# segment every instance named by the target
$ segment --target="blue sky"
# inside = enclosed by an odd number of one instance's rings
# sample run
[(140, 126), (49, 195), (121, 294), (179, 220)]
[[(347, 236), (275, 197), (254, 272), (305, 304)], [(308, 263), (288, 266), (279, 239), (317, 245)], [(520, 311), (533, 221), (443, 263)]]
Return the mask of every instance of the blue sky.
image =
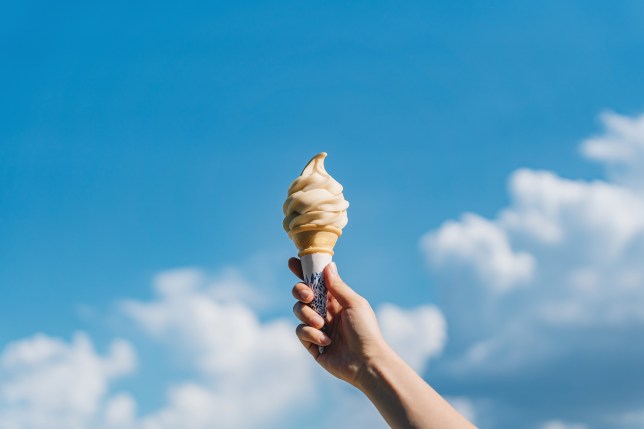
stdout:
[[(499, 376), (470, 364), (468, 381), (455, 376), (450, 368), (478, 340), (498, 335), (500, 323), (526, 324), (537, 338), (547, 337), (542, 321), (511, 318), (513, 312), (530, 312), (536, 298), (511, 291), (536, 290), (544, 278), (563, 286), (558, 259), (605, 265), (575, 247), (545, 248), (527, 242), (514, 226), (496, 215), (504, 208), (524, 213), (511, 192), (511, 178), (517, 169), (554, 171), (559, 179), (604, 180), (639, 194), (603, 166), (629, 162), (580, 151), (580, 144), (593, 135), (620, 134), (598, 115), (609, 109), (632, 121), (644, 110), (644, 7), (640, 1), (391, 3), (385, 2), (317, 2), (185, 3), (110, 4), (15, 2), (3, 5), (0, 15), (0, 101), (0, 210), (0, 344), (21, 344), (40, 332), (72, 348), (74, 331), (83, 331), (106, 360), (114, 338), (124, 338), (136, 358), (113, 356), (122, 372), (105, 372), (106, 388), (98, 403), (123, 390), (134, 399), (141, 416), (164, 406), (167, 389), (183, 379), (220, 383), (220, 372), (206, 375), (185, 356), (173, 356), (180, 343), (153, 340), (159, 335), (139, 312), (130, 320), (122, 301), (153, 304), (164, 300), (151, 289), (156, 275), (186, 267), (210, 277), (219, 291), (225, 284), (248, 284), (247, 295), (212, 299), (240, 301), (260, 320), (260, 330), (276, 320), (293, 320), (290, 314), (292, 277), (284, 264), (294, 249), (281, 228), (281, 206), (287, 187), (313, 153), (328, 151), (327, 168), (345, 187), (350, 220), (335, 255), (343, 277), (377, 306), (388, 303), (409, 311), (421, 304), (446, 316), (447, 338), (439, 358), (428, 351), (427, 379), (475, 410), (481, 427), (516, 427), (517, 422), (548, 429), (627, 427), (643, 391), (625, 388), (613, 392), (624, 404), (589, 413), (599, 399), (571, 392), (552, 407), (549, 392), (597, 340), (563, 352), (558, 342), (541, 347), (568, 357), (553, 361), (550, 384), (531, 382), (529, 377)], [(499, 249), (513, 265), (516, 254), (528, 254), (535, 265), (522, 271), (478, 270), (492, 263), (475, 259), (437, 238), (447, 220), (460, 221), (463, 244), (481, 227), (502, 247), (480, 247), (482, 254)], [(458, 290), (478, 286), (507, 289), (508, 302), (493, 308), (500, 314), (496, 322), (476, 320), (476, 304), (459, 305)], [(635, 371), (644, 352), (630, 342), (643, 332), (638, 318), (627, 318), (620, 331), (611, 333), (612, 349), (625, 350), (623, 366)], [(610, 284), (618, 269), (638, 270), (620, 241), (616, 265), (602, 274), (600, 284)], [(288, 411), (265, 418), (266, 427), (283, 425)], [(492, 221), (493, 227), (463, 219), (464, 211)], [(569, 384), (583, 386), (588, 374), (582, 371)], [(569, 233), (587, 240), (595, 227)], [(639, 230), (633, 225), (628, 237), (638, 244)], [(570, 302), (597, 309), (572, 294)], [(10, 413), (12, 404), (5, 398), (0, 411)], [(447, 266), (436, 254), (463, 265)], [(509, 279), (498, 287), (489, 277)], [(524, 406), (531, 401), (541, 404), (528, 412)], [(601, 359), (587, 367), (605, 368)], [(524, 181), (542, 183), (528, 174)], [(570, 191), (584, 196), (588, 188)]]

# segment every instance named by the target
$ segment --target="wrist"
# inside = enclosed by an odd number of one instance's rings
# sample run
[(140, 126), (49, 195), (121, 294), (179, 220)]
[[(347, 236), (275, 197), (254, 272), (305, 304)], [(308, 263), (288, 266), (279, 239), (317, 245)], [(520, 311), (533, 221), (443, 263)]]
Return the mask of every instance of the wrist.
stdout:
[(365, 361), (363, 365), (358, 372), (356, 379), (355, 387), (360, 390), (368, 396), (370, 392), (376, 389), (388, 367), (394, 365), (398, 356), (388, 344), (383, 341), (370, 355)]

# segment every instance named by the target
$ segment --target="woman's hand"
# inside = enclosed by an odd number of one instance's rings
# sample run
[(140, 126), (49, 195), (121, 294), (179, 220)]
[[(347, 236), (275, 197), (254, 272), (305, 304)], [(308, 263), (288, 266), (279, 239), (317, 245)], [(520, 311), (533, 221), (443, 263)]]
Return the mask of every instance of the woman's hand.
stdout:
[[(324, 271), (328, 297), (326, 328), (328, 336), (320, 330), (325, 324), (320, 316), (307, 305), (313, 300), (313, 292), (306, 284), (299, 282), (293, 288), (293, 296), (298, 300), (294, 307), (294, 313), (303, 323), (297, 327), (296, 333), (303, 345), (322, 367), (333, 375), (355, 386), (366, 395), (393, 429), (476, 429), (435, 391), (387, 345), (380, 332), (374, 312), (368, 302), (345, 284), (339, 276), (335, 264), (331, 262)], [(303, 279), (300, 259), (290, 258), (289, 267), (299, 278)], [(324, 353), (319, 354), (318, 345), (325, 346)]]
[[(333, 375), (359, 388), (362, 373), (374, 359), (388, 349), (380, 331), (375, 314), (367, 300), (359, 295), (343, 282), (337, 272), (336, 264), (332, 262), (324, 270), (325, 279), (328, 295), (326, 334), (321, 330), (325, 325), (323, 318), (307, 305), (313, 300), (313, 291), (304, 282), (297, 283), (292, 290), (293, 296), (298, 300), (292, 308), (296, 316), (302, 323), (296, 328), (296, 334), (304, 346), (324, 369)], [(298, 258), (291, 258), (288, 263), (290, 269), (298, 278), (303, 279), (301, 264)], [(318, 346), (325, 346), (324, 353), (319, 353)]]

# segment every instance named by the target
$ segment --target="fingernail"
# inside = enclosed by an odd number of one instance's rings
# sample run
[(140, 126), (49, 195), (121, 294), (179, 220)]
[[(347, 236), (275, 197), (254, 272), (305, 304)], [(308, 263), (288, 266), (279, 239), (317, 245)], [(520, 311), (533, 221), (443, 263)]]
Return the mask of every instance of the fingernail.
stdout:
[(331, 262), (330, 265), (330, 269), (332, 273), (337, 274), (338, 274), (337, 267), (335, 263), (336, 262)]
[(301, 290), (299, 293), (301, 299), (306, 300), (310, 297), (311, 292), (308, 290)]

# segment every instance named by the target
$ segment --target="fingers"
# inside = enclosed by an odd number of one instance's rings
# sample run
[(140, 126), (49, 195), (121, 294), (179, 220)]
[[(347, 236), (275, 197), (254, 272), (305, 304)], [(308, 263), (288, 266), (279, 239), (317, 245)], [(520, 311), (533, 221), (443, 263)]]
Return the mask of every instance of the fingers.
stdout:
[(305, 324), (317, 329), (322, 329), (325, 323), (322, 317), (318, 314), (311, 308), (307, 305), (301, 302), (296, 302), (293, 308), (293, 311), (297, 318)]
[(310, 287), (305, 284), (300, 282), (295, 285), (292, 290), (292, 294), (294, 298), (304, 303), (309, 303), (314, 299), (314, 294)]
[(297, 258), (291, 257), (288, 261), (288, 266), (291, 271), (299, 278), (303, 281), (303, 274), (302, 270), (301, 261)]
[[(326, 334), (321, 331), (325, 324), (325, 320), (306, 304), (311, 302), (314, 298), (313, 291), (305, 284), (300, 282), (295, 285), (292, 290), (292, 295), (299, 301), (293, 306), (293, 311), (296, 316), (302, 322), (296, 329), (296, 334), (299, 340), (311, 355), (317, 360), (320, 355), (318, 346), (327, 346), (331, 344), (331, 340)], [(303, 275), (301, 261), (296, 258), (290, 258), (288, 262), (289, 269), (299, 278), (303, 280)]]
[(305, 343), (311, 343), (317, 345), (323, 346), (327, 346), (331, 344), (331, 339), (325, 334), (321, 331), (310, 326), (303, 324), (299, 324), (296, 329), (296, 335), (304, 345), (308, 348)]
[(334, 262), (330, 262), (325, 268), (324, 272), (326, 281), (326, 285), (328, 289), (341, 306), (347, 308), (356, 307), (361, 305), (367, 301), (354, 291), (347, 285), (342, 280), (337, 272), (337, 268)]
[(320, 355), (319, 348), (319, 346), (313, 343), (306, 341), (304, 341), (300, 339), (300, 341), (307, 351), (317, 360)]

